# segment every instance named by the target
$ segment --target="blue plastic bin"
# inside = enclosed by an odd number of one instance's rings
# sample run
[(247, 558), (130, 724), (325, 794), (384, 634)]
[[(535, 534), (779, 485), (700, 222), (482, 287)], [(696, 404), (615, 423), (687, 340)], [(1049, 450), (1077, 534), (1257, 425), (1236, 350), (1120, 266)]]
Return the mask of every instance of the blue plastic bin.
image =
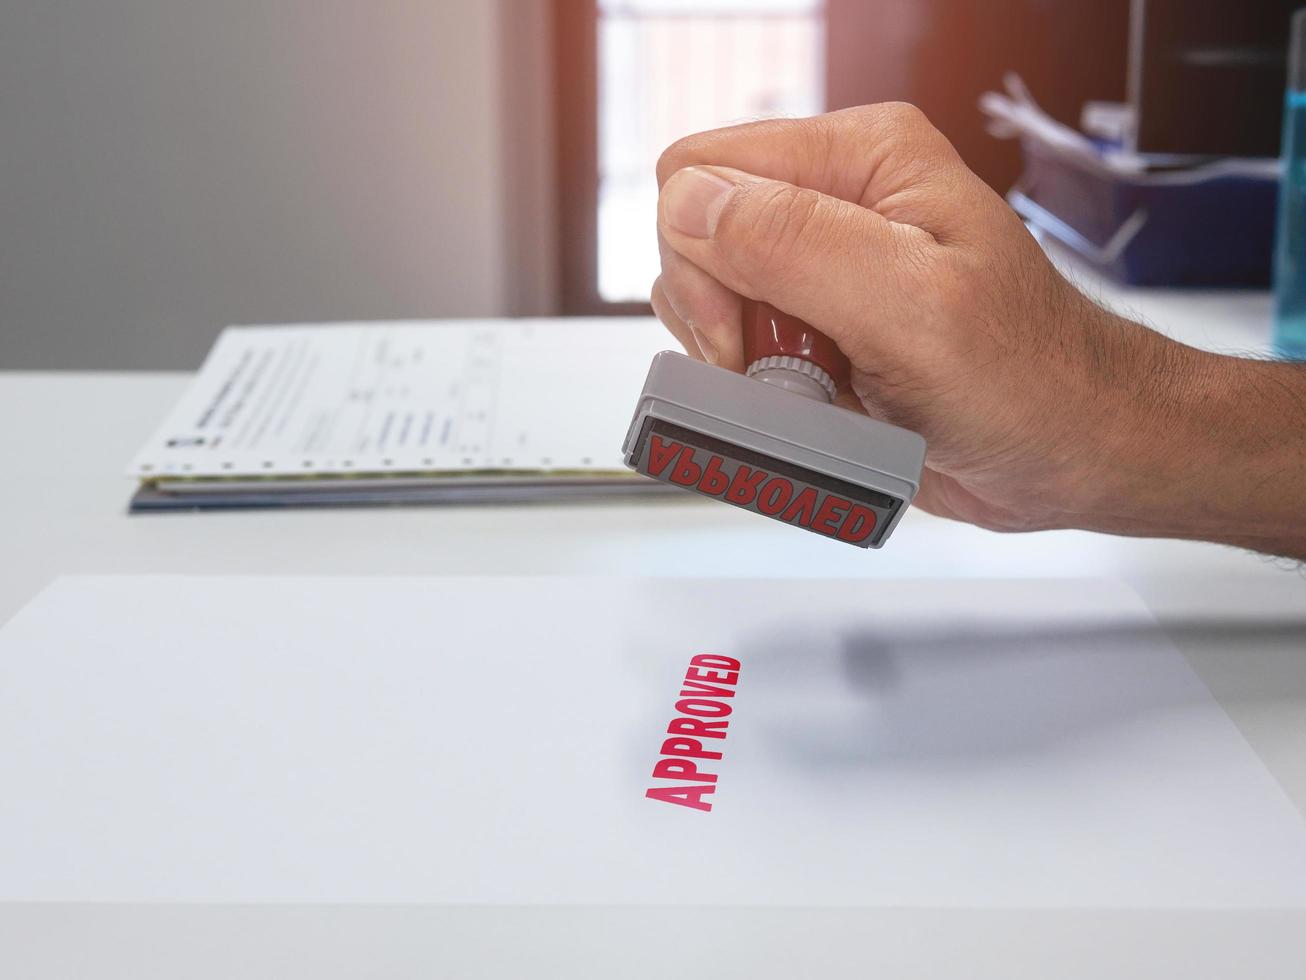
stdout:
[(1195, 168), (1125, 175), (1076, 155), (1062, 153), (1028, 137), (1022, 141), (1026, 169), (1007, 199), (1026, 221), (1078, 254), (1086, 263), (1122, 283), (1141, 286), (1264, 287), (1270, 285), (1278, 184), (1277, 161), (1224, 160)]

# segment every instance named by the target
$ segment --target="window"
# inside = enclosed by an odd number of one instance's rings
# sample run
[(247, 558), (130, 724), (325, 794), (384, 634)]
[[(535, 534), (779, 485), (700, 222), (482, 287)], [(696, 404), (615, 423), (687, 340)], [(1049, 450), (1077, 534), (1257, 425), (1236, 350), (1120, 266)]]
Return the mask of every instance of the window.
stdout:
[(761, 116), (813, 114), (842, 107), (895, 99), (915, 102), (951, 140), (968, 164), (994, 187), (1004, 192), (1020, 170), (1019, 146), (991, 138), (975, 103), (982, 91), (1000, 86), (1004, 70), (1020, 71), (1047, 110), (1072, 122), (1085, 99), (1122, 99), (1129, 0), (993, 0), (985, 3), (927, 0), (553, 0), (556, 92), (555, 134), (559, 309), (567, 314), (647, 312), (648, 289), (657, 272), (654, 163), (662, 148), (683, 135)]
[(818, 113), (824, 109), (824, 6), (821, 0), (598, 0), (593, 42), (595, 46), (596, 184), (587, 220), (598, 226), (589, 272), (600, 308), (645, 301), (659, 265), (654, 230), (657, 192), (654, 167), (661, 149), (683, 135), (751, 119), (782, 115), (797, 116)]

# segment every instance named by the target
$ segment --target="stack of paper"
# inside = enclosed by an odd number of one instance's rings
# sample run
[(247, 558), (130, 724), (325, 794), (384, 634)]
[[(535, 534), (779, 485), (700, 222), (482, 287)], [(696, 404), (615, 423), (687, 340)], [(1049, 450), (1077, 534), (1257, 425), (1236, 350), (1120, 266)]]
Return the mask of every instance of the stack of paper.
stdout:
[(130, 473), (142, 482), (133, 510), (266, 505), (495, 500), (624, 492), (663, 492), (665, 487), (623, 468), (621, 444), (652, 356), (669, 345), (666, 333), (649, 317), (549, 320), (484, 320), (233, 327), (224, 330), (184, 397), (131, 464)]

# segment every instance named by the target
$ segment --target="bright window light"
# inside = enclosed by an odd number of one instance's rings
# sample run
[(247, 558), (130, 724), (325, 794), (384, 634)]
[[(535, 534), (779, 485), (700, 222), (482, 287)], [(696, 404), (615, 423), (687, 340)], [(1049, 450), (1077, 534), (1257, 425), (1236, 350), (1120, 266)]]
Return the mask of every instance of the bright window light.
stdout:
[(598, 285), (601, 298), (607, 301), (646, 300), (659, 267), (655, 235), (656, 189), (654, 166), (662, 149), (684, 135), (756, 118), (813, 115), (824, 108), (824, 9), (819, 0), (599, 0), (599, 106)]

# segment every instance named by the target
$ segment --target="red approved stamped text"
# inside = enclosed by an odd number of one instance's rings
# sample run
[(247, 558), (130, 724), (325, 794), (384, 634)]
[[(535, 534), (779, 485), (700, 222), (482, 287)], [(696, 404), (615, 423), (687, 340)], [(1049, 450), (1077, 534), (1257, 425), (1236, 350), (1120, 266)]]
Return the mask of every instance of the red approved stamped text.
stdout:
[(679, 716), (672, 719), (667, 729), (670, 736), (662, 743), (659, 760), (652, 769), (652, 778), (677, 781), (670, 785), (657, 785), (647, 790), (646, 797), (658, 801), (710, 812), (713, 804), (703, 798), (717, 791), (718, 774), (699, 767), (723, 758), (722, 752), (707, 746), (726, 738), (733, 709), (732, 702), (739, 676), (740, 661), (724, 655), (700, 654), (691, 658), (675, 709)]

